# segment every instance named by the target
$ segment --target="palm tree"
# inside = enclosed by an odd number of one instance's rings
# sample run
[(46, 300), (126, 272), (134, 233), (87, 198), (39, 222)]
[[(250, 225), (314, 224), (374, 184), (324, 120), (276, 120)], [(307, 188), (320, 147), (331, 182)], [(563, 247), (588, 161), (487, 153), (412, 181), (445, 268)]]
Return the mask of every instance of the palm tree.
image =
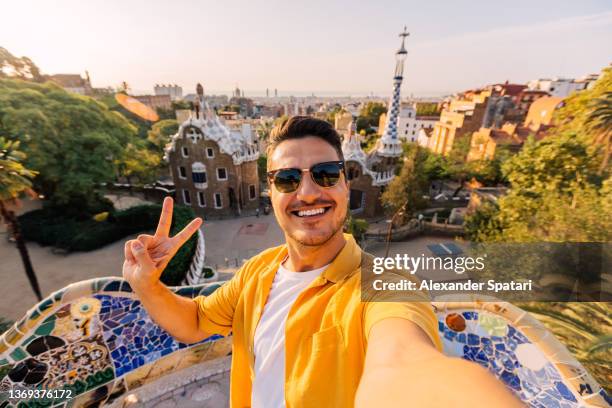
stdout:
[(607, 167), (611, 152), (610, 140), (612, 135), (612, 92), (605, 92), (601, 97), (594, 100), (591, 105), (591, 109), (587, 116), (587, 123), (588, 127), (594, 134), (594, 143), (598, 145), (603, 145), (604, 149), (603, 154), (603, 160), (600, 168), (600, 172), (604, 172)]
[(22, 162), (25, 158), (25, 154), (19, 150), (19, 142), (6, 140), (4, 137), (0, 137), (0, 217), (6, 224), (8, 229), (15, 241), (21, 256), (25, 271), (31, 286), (38, 299), (42, 301), (42, 297), (36, 276), (30, 260), (26, 245), (22, 235), (18, 219), (13, 209), (18, 204), (20, 196), (27, 194), (34, 196), (31, 180), (36, 174), (36, 172), (29, 170), (23, 166)]

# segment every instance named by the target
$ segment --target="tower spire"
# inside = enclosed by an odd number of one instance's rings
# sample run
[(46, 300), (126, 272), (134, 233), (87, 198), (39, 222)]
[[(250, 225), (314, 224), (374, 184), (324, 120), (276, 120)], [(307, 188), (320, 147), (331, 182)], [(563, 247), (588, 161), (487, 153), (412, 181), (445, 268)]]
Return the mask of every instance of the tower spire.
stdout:
[(377, 150), (379, 155), (389, 157), (397, 157), (401, 155), (401, 146), (398, 139), (397, 130), (398, 117), (400, 108), (400, 93), (403, 75), (404, 62), (407, 56), (407, 52), (405, 48), (405, 40), (409, 35), (405, 26), (403, 32), (398, 35), (401, 37), (401, 45), (399, 49), (396, 53), (396, 63), (393, 81), (393, 92), (389, 104), (384, 133), (379, 141)]

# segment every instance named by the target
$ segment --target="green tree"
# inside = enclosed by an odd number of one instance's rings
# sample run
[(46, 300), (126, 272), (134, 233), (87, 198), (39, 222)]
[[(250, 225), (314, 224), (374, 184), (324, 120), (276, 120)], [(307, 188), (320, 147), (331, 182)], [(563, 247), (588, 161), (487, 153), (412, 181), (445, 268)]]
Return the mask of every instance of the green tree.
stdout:
[(356, 126), (358, 131), (365, 129), (368, 134), (373, 132), (373, 130), (369, 130), (370, 128), (374, 128), (378, 126), (380, 115), (387, 112), (386, 106), (382, 103), (378, 102), (367, 102), (362, 108), (356, 122)]
[(600, 174), (610, 171), (607, 167), (610, 153), (610, 111), (612, 87), (612, 68), (608, 67), (602, 71), (600, 77), (590, 89), (573, 93), (564, 100), (564, 105), (555, 113), (554, 120), (555, 128), (554, 135), (571, 134), (585, 141), (591, 150), (596, 151), (600, 165)]
[(69, 93), (51, 83), (39, 84), (15, 80), (0, 80), (0, 136), (13, 136), (22, 142), (22, 147), (27, 156), (25, 166), (39, 173), (34, 182), (35, 188), (54, 204), (81, 211), (98, 206), (100, 202), (99, 184), (113, 180), (117, 173), (117, 162), (123, 160), (127, 146), (135, 140), (137, 130), (123, 115), (112, 111), (105, 105), (91, 98)]
[(364, 219), (359, 218), (355, 218), (349, 213), (346, 218), (344, 227), (344, 231), (353, 235), (357, 243), (361, 243), (367, 230), (369, 225), (367, 221)]
[(267, 180), (267, 157), (263, 155), (258, 156), (257, 164), (259, 180), (262, 182), (266, 182)]
[[(471, 238), (482, 241), (530, 242), (536, 241), (555, 242), (576, 242), (609, 241), (611, 236), (612, 222), (606, 215), (612, 212), (612, 182), (609, 178), (603, 181), (599, 174), (595, 152), (590, 150), (584, 139), (570, 135), (548, 137), (540, 142), (528, 141), (521, 152), (506, 162), (502, 167), (511, 187), (507, 195), (499, 199), (499, 209), (496, 213), (487, 208), (480, 209), (474, 216), (477, 220), (469, 220)], [(488, 222), (478, 221), (484, 217)]]
[(441, 111), (439, 104), (434, 102), (421, 102), (416, 104), (416, 116), (439, 116)]
[(161, 155), (157, 152), (149, 150), (137, 142), (128, 144), (124, 153), (121, 158), (116, 164), (120, 175), (126, 178), (129, 184), (132, 185), (136, 182), (140, 185), (153, 182), (157, 179), (161, 163)]
[(600, 169), (600, 173), (607, 169), (612, 147), (611, 146), (610, 139), (612, 136), (612, 91), (604, 93), (602, 97), (595, 99), (591, 105), (591, 109), (587, 116), (588, 124), (588, 128), (593, 136), (593, 144), (602, 146), (602, 159)]
[(423, 166), (426, 159), (426, 154), (420, 146), (414, 146), (405, 157), (399, 174), (391, 181), (381, 197), (382, 202), (393, 214), (402, 208), (404, 211), (404, 221), (411, 218), (416, 211), (425, 207), (426, 203), (422, 196), (427, 192), (428, 185), (428, 181), (423, 172)]
[(36, 174), (36, 173), (26, 168), (22, 163), (25, 158), (25, 154), (19, 150), (19, 141), (9, 141), (3, 137), (0, 137), (0, 218), (3, 220), (17, 245), (27, 277), (31, 286), (39, 301), (43, 299), (38, 283), (21, 230), (17, 216), (12, 208), (17, 204), (19, 199), (25, 194), (34, 195), (31, 180)]
[(163, 149), (170, 141), (170, 137), (178, 132), (179, 125), (177, 121), (173, 119), (165, 119), (167, 120), (162, 120), (155, 123), (148, 132), (147, 137), (148, 141), (156, 147), (158, 151), (163, 153)]
[(256, 128), (256, 132), (259, 140), (263, 141), (267, 141), (269, 139), (270, 133), (274, 126), (274, 121), (270, 120), (261, 120), (258, 124)]

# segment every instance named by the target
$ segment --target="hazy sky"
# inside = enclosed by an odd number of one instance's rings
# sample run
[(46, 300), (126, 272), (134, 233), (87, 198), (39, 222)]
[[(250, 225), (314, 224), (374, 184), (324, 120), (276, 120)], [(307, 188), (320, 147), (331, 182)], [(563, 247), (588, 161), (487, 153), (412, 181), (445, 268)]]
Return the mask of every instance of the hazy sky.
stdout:
[(394, 54), (399, 46), (398, 34), (406, 24), (411, 34), (406, 45), (409, 53), (406, 62), (403, 95), (435, 95), (507, 80), (521, 82), (540, 77), (576, 77), (595, 72), (612, 62), (612, 2), (608, 0), (555, 1), (539, 0), (494, 2), (490, 0), (466, 1), (380, 0), (367, 2), (349, 1), (164, 0), (48, 1), (2, 0), (1, 5), (0, 44), (17, 56), (28, 56), (46, 73), (82, 73), (88, 69), (94, 86), (116, 86), (125, 79), (134, 90), (151, 91), (153, 84), (171, 82), (183, 86), (185, 93), (192, 92), (196, 82), (202, 82), (207, 93), (229, 93), (237, 84), (249, 95), (260, 95), (268, 88), (277, 88), (282, 96), (291, 93), (340, 94), (390, 94), (394, 65)]

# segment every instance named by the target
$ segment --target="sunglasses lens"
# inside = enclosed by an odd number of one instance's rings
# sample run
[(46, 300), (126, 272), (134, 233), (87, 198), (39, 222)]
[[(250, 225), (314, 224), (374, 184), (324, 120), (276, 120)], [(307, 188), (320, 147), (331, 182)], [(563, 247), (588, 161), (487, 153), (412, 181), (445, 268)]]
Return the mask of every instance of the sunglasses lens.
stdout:
[(297, 190), (301, 180), (301, 174), (300, 170), (296, 169), (283, 169), (275, 173), (274, 180), (274, 185), (276, 189), (280, 192), (285, 193), (289, 193)]
[(316, 165), (311, 169), (311, 173), (314, 181), (319, 185), (323, 187), (331, 187), (337, 184), (340, 177), (341, 171), (341, 166), (337, 163), (321, 163)]

